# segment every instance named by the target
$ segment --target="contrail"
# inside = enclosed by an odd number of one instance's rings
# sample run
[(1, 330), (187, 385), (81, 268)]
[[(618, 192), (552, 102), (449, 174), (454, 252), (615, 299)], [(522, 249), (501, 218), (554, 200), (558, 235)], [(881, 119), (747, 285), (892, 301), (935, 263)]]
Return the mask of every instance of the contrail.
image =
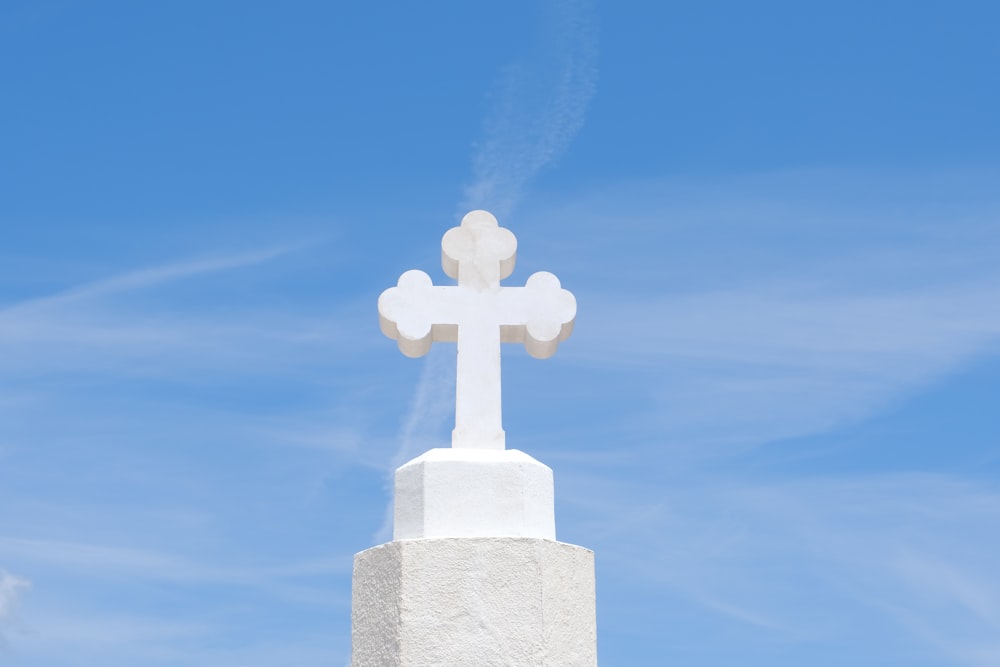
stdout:
[(488, 209), (502, 219), (515, 207), (529, 181), (544, 167), (553, 163), (563, 154), (583, 125), (586, 109), (596, 90), (597, 72), (597, 25), (593, 3), (589, 0), (558, 0), (546, 6), (541, 38), (530, 54), (504, 68), (490, 94), (491, 108), (484, 122), (482, 138), (476, 143), (472, 161), (473, 182), (465, 187), (459, 215), (477, 208)]
[[(448, 355), (449, 350), (435, 346), (423, 361), (424, 365), (400, 437), (400, 444), (389, 464), (387, 486), (390, 493), (394, 486), (394, 474), (395, 469), (430, 446), (450, 446), (450, 438), (443, 441), (436, 440), (436, 434), (440, 433), (454, 413), (455, 379), (455, 366), (454, 357)], [(394, 502), (391, 493), (382, 524), (374, 537), (376, 544), (392, 540)]]
[(251, 252), (183, 261), (141, 269), (77, 286), (54, 294), (0, 308), (0, 317), (20, 312), (27, 311), (151, 287), (204, 274), (224, 271), (263, 263), (309, 245), (305, 242), (279, 246)]

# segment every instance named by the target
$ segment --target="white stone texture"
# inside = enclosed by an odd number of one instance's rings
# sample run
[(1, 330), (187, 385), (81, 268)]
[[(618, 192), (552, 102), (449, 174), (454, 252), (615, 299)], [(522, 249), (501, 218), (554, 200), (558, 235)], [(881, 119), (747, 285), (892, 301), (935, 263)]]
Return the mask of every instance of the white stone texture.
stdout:
[(500, 281), (510, 275), (515, 265), (517, 244), (513, 233), (499, 226), (495, 216), (485, 211), (472, 211), (463, 218), (460, 226), (450, 229), (442, 238), (442, 265), (446, 274), (458, 281), (458, 286), (434, 286), (430, 277), (422, 271), (410, 270), (401, 275), (396, 286), (385, 290), (379, 297), (378, 306), (381, 329), (385, 335), (398, 341), (399, 349), (409, 357), (426, 355), (433, 342), (457, 342), (456, 416), (452, 447), (504, 449), (505, 443), (501, 411), (500, 343), (523, 343), (528, 353), (537, 358), (548, 358), (571, 333), (576, 312), (576, 298), (561, 286), (557, 277), (547, 272), (538, 272), (529, 277), (524, 287), (501, 287)]
[(531, 537), (555, 540), (554, 498), (552, 469), (519, 450), (499, 450), (456, 448), (438, 448), (429, 451), (398, 468), (395, 475), (394, 540), (440, 537)]
[(352, 611), (352, 667), (590, 667), (596, 665), (596, 621), (593, 553), (581, 547), (543, 539), (498, 537), (494, 538), (450, 538), (394, 541), (356, 554), (354, 564)]

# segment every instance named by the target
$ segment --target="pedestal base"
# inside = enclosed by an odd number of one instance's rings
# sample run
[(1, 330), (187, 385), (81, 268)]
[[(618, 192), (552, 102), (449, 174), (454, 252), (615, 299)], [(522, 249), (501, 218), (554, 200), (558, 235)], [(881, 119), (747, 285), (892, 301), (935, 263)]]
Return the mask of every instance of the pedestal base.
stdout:
[(553, 474), (551, 469), (523, 452), (516, 450), (497, 450), (441, 448), (430, 450), (400, 467), (395, 473), (394, 540), (457, 537), (528, 537), (555, 540)]
[(352, 667), (461, 667), (596, 666), (596, 621), (593, 552), (581, 547), (545, 539), (500, 537), (423, 539), (394, 541), (356, 554), (354, 564), (352, 615)]

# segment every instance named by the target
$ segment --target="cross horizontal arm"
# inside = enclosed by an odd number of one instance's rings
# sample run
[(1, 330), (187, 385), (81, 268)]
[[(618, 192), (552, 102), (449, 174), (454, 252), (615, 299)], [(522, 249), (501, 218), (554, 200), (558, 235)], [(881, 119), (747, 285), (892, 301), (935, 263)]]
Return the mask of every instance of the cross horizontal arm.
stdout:
[(411, 357), (424, 356), (433, 342), (457, 342), (459, 326), (476, 324), (500, 328), (500, 341), (507, 343), (523, 343), (531, 357), (546, 358), (554, 354), (559, 343), (570, 336), (576, 312), (576, 299), (569, 291), (562, 289), (557, 277), (547, 272), (539, 272), (531, 276), (524, 287), (503, 287), (483, 292), (452, 286), (434, 286), (429, 276), (422, 271), (412, 270), (400, 276), (397, 287), (386, 290), (379, 298), (380, 327), (386, 336), (397, 341), (404, 354)]
[(396, 287), (385, 290), (379, 298), (378, 305), (380, 328), (386, 336), (397, 341), (400, 349), (408, 357), (418, 357), (427, 354), (433, 342), (455, 342), (457, 338), (457, 327), (462, 320), (462, 314), (469, 309), (463, 306), (468, 297), (461, 288), (453, 286), (434, 286), (429, 276), (422, 271), (412, 270), (404, 273), (399, 279)]
[(499, 316), (498, 323), (501, 329), (501, 341), (507, 343), (523, 343), (528, 353), (535, 358), (549, 358), (555, 353), (559, 343), (567, 339), (572, 331), (576, 313), (576, 300), (572, 293), (562, 288), (558, 278), (550, 272), (538, 272), (530, 276), (524, 287), (502, 288), (497, 297), (496, 311)]

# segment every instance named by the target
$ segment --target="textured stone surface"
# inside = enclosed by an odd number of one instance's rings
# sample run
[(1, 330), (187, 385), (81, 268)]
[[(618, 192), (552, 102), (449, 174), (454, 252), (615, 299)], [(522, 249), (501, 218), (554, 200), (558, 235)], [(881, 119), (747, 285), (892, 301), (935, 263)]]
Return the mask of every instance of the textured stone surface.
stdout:
[(442, 448), (429, 451), (397, 469), (395, 479), (394, 540), (439, 537), (534, 537), (555, 540), (553, 478), (551, 469), (519, 450), (493, 450)]
[(352, 610), (352, 667), (441, 667), (596, 666), (596, 622), (593, 553), (581, 547), (543, 539), (502, 537), (498, 538), (455, 538), (394, 541), (359, 553), (355, 556)]

